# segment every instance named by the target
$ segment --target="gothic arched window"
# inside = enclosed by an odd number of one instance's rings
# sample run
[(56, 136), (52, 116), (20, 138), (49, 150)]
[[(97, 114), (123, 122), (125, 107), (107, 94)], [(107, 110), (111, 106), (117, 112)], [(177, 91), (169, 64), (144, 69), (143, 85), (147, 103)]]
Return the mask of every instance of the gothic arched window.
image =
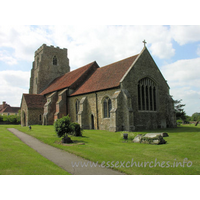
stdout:
[(53, 58), (53, 65), (57, 65), (57, 57), (55, 55)]
[(76, 118), (77, 123), (78, 122), (78, 118), (79, 106), (80, 103), (78, 99), (77, 99), (75, 104)]
[(112, 108), (112, 103), (110, 98), (106, 97), (105, 99), (104, 97), (103, 104), (103, 114), (104, 118), (110, 118), (110, 112)]
[(157, 94), (156, 84), (151, 79), (147, 78), (142, 78), (138, 83), (138, 110), (145, 111), (156, 111), (157, 109), (156, 92)]

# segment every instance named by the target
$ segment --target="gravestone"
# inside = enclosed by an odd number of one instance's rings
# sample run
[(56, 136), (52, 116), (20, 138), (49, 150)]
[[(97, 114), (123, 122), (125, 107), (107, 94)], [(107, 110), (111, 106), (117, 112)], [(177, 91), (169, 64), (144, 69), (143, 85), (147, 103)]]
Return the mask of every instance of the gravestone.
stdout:
[(134, 143), (140, 143), (143, 135), (142, 134), (138, 134), (133, 140)]
[(168, 133), (164, 133), (166, 132), (162, 133), (149, 133), (145, 134), (145, 137), (155, 137), (159, 135), (163, 137), (168, 137), (169, 136)]
[(151, 144), (157, 144), (155, 145), (162, 144), (166, 144), (166, 141), (162, 138), (164, 137), (160, 135), (162, 134), (157, 133), (153, 133), (151, 134), (149, 133), (145, 135), (140, 134), (135, 137), (133, 141), (134, 143), (138, 143)]
[(128, 134), (126, 133), (123, 134), (123, 139), (127, 140), (128, 138)]

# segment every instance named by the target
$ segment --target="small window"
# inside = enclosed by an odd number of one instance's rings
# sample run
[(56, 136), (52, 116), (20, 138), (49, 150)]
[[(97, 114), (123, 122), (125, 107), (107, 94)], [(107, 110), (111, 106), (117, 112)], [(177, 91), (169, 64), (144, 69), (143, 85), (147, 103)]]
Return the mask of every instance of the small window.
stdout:
[(76, 116), (76, 120), (78, 123), (78, 119), (79, 105), (80, 103), (78, 99), (77, 99), (75, 104)]
[(53, 58), (53, 65), (57, 65), (57, 57), (55, 55)]
[(110, 112), (112, 108), (112, 103), (110, 98), (106, 97), (103, 102), (103, 114), (104, 118), (110, 118)]
[(38, 66), (39, 68), (39, 57), (37, 57), (36, 69)]

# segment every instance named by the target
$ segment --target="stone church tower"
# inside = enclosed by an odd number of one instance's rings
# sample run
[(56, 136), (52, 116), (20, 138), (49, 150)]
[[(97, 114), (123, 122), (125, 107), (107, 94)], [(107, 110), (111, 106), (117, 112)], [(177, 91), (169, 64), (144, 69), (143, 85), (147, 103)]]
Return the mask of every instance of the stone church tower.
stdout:
[(35, 56), (31, 72), (30, 85), (29, 94), (38, 94), (42, 92), (54, 79), (61, 76), (70, 71), (69, 62), (69, 60), (67, 56), (67, 48), (61, 49), (59, 47), (55, 48), (54, 46), (48, 46), (44, 44), (35, 52)]

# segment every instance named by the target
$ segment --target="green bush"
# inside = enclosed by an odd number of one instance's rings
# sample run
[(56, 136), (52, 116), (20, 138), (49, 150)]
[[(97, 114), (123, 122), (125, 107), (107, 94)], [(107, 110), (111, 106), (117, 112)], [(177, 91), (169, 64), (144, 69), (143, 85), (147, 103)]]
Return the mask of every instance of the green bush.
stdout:
[(17, 123), (21, 123), (21, 116), (18, 116), (16, 117)]
[(12, 124), (16, 124), (17, 122), (17, 116), (15, 115), (9, 115), (8, 118), (8, 122), (10, 122)]
[(74, 129), (72, 125), (71, 120), (69, 116), (64, 116), (66, 117), (61, 118), (56, 121), (55, 121), (54, 125), (56, 133), (57, 133), (58, 137), (64, 137), (68, 135), (66, 134), (70, 134), (72, 133)]
[(182, 120), (178, 120), (176, 121), (178, 126), (179, 126), (183, 123)]
[(8, 115), (4, 115), (0, 117), (2, 117), (0, 120), (0, 121), (11, 124), (18, 124), (22, 121), (21, 120), (20, 116), (15, 115), (11, 115), (7, 116)]
[(4, 116), (0, 115), (0, 122), (3, 122), (3, 117)]
[(3, 122), (8, 122), (8, 116), (7, 115), (3, 115)]
[(75, 136), (82, 136), (82, 130), (80, 126), (81, 125), (75, 122), (74, 122), (72, 123), (71, 124), (73, 128), (73, 130), (72, 134)]
[(54, 127), (56, 132), (58, 136), (58, 137), (62, 137), (62, 142), (65, 143), (70, 143), (74, 142), (68, 137), (68, 135), (81, 136), (82, 136), (82, 130), (79, 124), (74, 122), (71, 122), (71, 118), (68, 116), (64, 116), (66, 117), (63, 117), (54, 122)]

